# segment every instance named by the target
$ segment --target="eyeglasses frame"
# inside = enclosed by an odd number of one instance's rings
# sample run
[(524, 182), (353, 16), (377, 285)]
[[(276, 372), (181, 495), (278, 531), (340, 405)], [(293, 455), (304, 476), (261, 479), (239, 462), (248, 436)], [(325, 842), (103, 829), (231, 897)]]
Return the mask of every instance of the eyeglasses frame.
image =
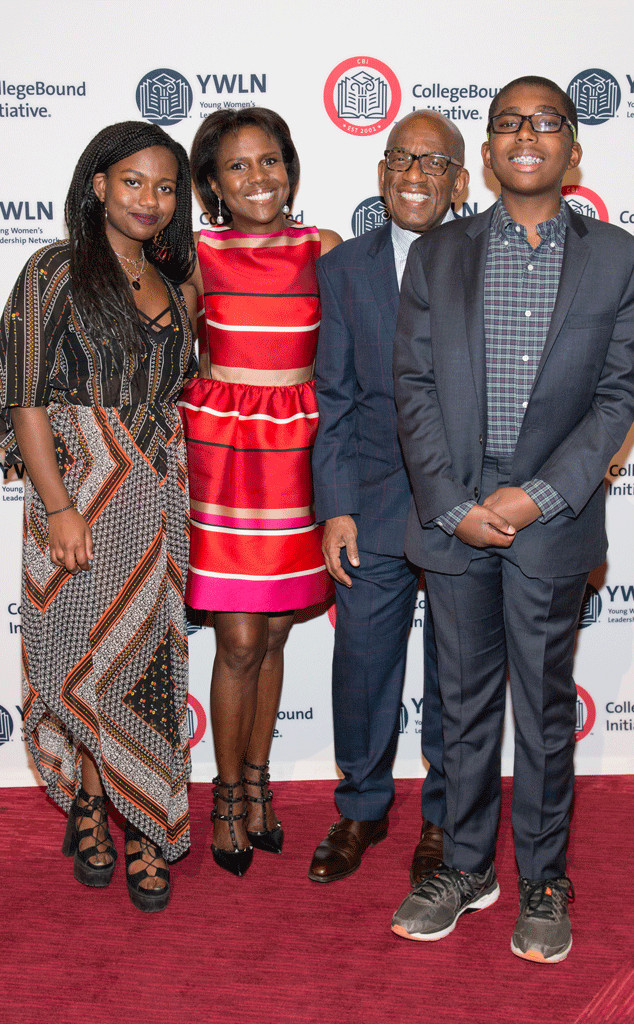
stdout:
[[(531, 115), (511, 114), (506, 116), (520, 117), (520, 123), (514, 131), (502, 132), (496, 130), (493, 125), (494, 119), (505, 115), (503, 113), (495, 115), (489, 119), (486, 132), (487, 137), (491, 134), (515, 134), (520, 131), (524, 122), (528, 121), (533, 131), (539, 134), (555, 134), (561, 132), (564, 125), (568, 126), (572, 134), (573, 142), (577, 142), (577, 133), (574, 126), (568, 117), (557, 112), (553, 115), (553, 112), (547, 111), (538, 111)], [(540, 131), (534, 124), (532, 119), (540, 114), (540, 113), (559, 117), (561, 120), (560, 127), (552, 131)]]
[[(394, 147), (396, 148), (384, 151), (384, 157), (386, 161), (386, 169), (394, 171), (394, 169), (389, 167), (389, 154), (397, 150), (410, 157), (411, 161), (408, 167), (400, 171), (396, 171), (396, 173), (406, 173), (411, 167), (416, 159), (419, 164), (420, 173), (434, 177), (439, 177), (445, 174), (450, 164), (452, 164), (462, 169), (464, 166), (445, 154), (439, 153), (427, 153), (415, 154), (399, 148), (401, 147)], [(440, 173), (436, 174), (424, 171), (421, 162), (424, 157), (440, 157), (448, 162), (447, 167)]]

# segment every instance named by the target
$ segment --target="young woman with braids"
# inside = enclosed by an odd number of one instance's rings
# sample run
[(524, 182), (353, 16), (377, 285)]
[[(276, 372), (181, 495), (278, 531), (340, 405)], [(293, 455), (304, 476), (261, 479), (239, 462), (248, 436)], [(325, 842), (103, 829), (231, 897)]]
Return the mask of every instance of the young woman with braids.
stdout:
[(196, 281), (204, 306), (200, 377), (187, 383), (181, 401), (189, 455), (192, 531), (187, 600), (193, 607), (214, 611), (216, 650), (211, 683), (211, 712), (218, 776), (215, 780), (212, 853), (218, 865), (239, 876), (248, 869), (254, 848), (280, 854), (284, 834), (270, 802), (268, 760), (282, 686), (283, 650), (295, 610), (327, 600), (332, 590), (321, 552), (321, 530), (315, 523), (309, 458), (318, 424), (313, 365), (320, 316), (315, 260), (342, 239), (334, 233), (296, 223), (288, 216), (299, 180), (299, 160), (286, 123), (273, 111), (263, 108), (217, 111), (202, 122), (192, 145), (192, 173), (202, 204), (217, 227), (199, 232)]
[(166, 907), (170, 888), (168, 865), (190, 846), (186, 786), (190, 765), (186, 719), (187, 648), (182, 596), (187, 562), (187, 489), (184, 441), (175, 402), (193, 360), (194, 288), (185, 284), (194, 263), (189, 169), (185, 151), (157, 126), (126, 121), (104, 129), (88, 145), (75, 169), (65, 207), (69, 239), (42, 248), (29, 259), (6, 305), (0, 332), (0, 404), (8, 433), (3, 441), (9, 463), (22, 459), (27, 467), (22, 602), (24, 725), (30, 750), (51, 796), (69, 815), (63, 852), (74, 857), (74, 876), (86, 886), (108, 885), (117, 860), (106, 813), (109, 799), (126, 819), (125, 845), (127, 886), (133, 903), (144, 912)]

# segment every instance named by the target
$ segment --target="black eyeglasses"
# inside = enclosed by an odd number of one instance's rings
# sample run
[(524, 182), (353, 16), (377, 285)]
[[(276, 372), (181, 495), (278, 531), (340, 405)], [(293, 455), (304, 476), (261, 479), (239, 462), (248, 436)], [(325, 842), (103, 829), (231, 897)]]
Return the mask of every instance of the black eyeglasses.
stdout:
[(512, 113), (503, 113), (492, 117), (489, 121), (487, 128), (487, 133), (492, 132), (496, 134), (513, 134), (520, 130), (525, 120), (528, 122), (535, 133), (553, 133), (560, 132), (565, 123), (572, 132), (574, 142), (576, 139), (576, 133), (573, 123), (564, 115), (548, 112), (539, 112), (532, 115), (524, 115)]
[(463, 165), (448, 156), (435, 153), (416, 154), (410, 153), (399, 148), (395, 148), (384, 152), (387, 169), (394, 171), (403, 172), (409, 170), (415, 160), (418, 161), (420, 169), (423, 174), (434, 176), (442, 176), (451, 163), (462, 169)]

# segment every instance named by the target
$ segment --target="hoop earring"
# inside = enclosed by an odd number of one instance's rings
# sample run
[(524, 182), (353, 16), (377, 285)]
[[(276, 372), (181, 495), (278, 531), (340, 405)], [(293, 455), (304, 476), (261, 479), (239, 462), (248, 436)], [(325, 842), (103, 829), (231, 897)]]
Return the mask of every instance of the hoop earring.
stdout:
[(224, 218), (222, 214), (222, 199), (218, 196), (218, 213), (216, 217), (216, 223), (220, 225), (224, 225)]

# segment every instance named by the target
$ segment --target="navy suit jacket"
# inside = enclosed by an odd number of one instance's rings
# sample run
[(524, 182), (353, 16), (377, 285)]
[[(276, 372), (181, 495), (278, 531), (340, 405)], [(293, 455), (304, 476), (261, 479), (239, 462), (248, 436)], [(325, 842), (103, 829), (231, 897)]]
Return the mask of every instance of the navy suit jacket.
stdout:
[[(610, 459), (623, 443), (634, 416), (634, 238), (622, 229), (568, 211), (562, 272), (550, 326), (513, 457), (510, 485), (520, 486), (534, 477), (547, 481), (565, 500), (569, 507), (544, 525), (538, 521), (518, 533), (513, 543), (514, 559), (526, 575), (537, 577), (563, 576), (586, 572), (604, 561), (606, 552), (604, 478)], [(415, 500), (407, 527), (406, 552), (414, 563), (430, 570), (452, 574), (464, 572), (475, 550), (433, 524), (435, 518), (468, 499), (479, 498), (487, 433), (486, 361), (484, 323), (484, 280), (492, 209), (468, 219), (461, 219), (426, 234), (412, 245), (403, 281), (394, 356), (399, 429)]]
[(313, 475), (317, 521), (348, 514), (357, 521), (359, 547), (363, 550), (403, 557), (406, 524), (411, 494), (398, 440), (392, 366), (399, 293), (391, 237), (391, 223), (338, 246), (317, 261), (322, 313), (316, 359), (316, 376), (319, 411), (319, 428), (313, 453)]

